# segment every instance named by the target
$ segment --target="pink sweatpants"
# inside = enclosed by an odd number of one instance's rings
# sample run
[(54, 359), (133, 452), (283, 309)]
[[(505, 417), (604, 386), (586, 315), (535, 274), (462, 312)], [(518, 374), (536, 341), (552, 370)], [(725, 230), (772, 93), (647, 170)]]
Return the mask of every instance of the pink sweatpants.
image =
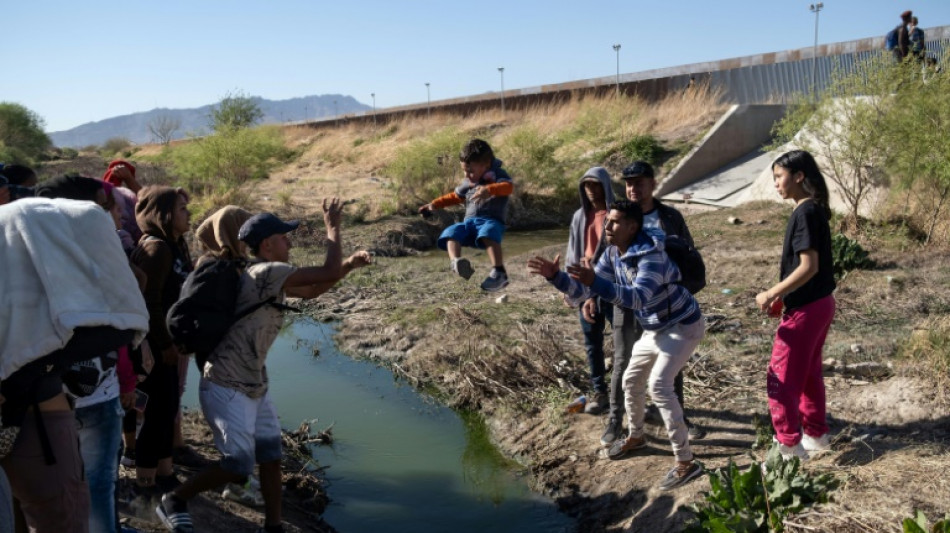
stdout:
[(800, 442), (803, 431), (810, 436), (819, 437), (827, 433), (825, 389), (822, 374), (822, 349), (835, 312), (835, 301), (832, 294), (784, 314), (776, 334), (767, 377), (767, 387), (771, 417), (778, 441), (787, 446), (794, 446)]

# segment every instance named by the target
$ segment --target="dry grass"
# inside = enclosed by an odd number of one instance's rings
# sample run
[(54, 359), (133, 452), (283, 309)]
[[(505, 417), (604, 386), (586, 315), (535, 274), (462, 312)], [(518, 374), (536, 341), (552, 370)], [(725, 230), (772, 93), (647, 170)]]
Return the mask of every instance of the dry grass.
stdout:
[[(293, 204), (317, 212), (315, 200), (331, 194), (361, 201), (370, 219), (377, 219), (398, 203), (392, 181), (384, 171), (408, 144), (450, 129), (458, 129), (463, 136), (482, 136), (493, 145), (500, 158), (509, 160), (507, 141), (513, 133), (530, 129), (558, 146), (557, 159), (572, 182), (576, 173), (593, 164), (606, 164), (610, 170), (617, 171), (624, 164), (623, 157), (602, 161), (593, 159), (619, 150), (625, 141), (637, 135), (651, 134), (673, 150), (681, 149), (694, 142), (726, 109), (719, 101), (720, 95), (701, 86), (693, 90), (672, 94), (659, 101), (649, 103), (637, 97), (595, 96), (574, 95), (558, 101), (538, 104), (524, 110), (502, 112), (498, 109), (481, 110), (464, 116), (436, 111), (429, 117), (406, 117), (375, 127), (370, 123), (342, 123), (338, 127), (318, 130), (297, 126), (284, 128), (284, 137), (288, 146), (301, 152), (296, 161), (274, 173), (268, 181), (253, 185), (256, 195), (264, 197), (264, 203), (288, 203), (279, 200), (278, 191), (288, 190)], [(447, 155), (453, 165), (455, 153)]]
[[(950, 450), (946, 446), (933, 444), (904, 446), (900, 444), (894, 445), (868, 444), (859, 441), (842, 445), (843, 449), (833, 462), (822, 464), (817, 470), (831, 472), (843, 482), (832, 496), (833, 502), (810, 510), (789, 519), (786, 531), (790, 533), (809, 533), (815, 531), (834, 533), (867, 533), (902, 532), (901, 520), (914, 516), (916, 510), (922, 510), (932, 522), (943, 518), (950, 506), (950, 480), (943, 474), (950, 463)], [(840, 464), (843, 459), (859, 458), (859, 465)]]

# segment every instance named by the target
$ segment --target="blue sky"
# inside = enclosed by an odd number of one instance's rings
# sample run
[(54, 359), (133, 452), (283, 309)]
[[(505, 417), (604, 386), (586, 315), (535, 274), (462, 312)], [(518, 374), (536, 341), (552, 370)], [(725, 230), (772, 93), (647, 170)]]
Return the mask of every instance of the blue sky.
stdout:
[[(429, 81), (432, 101), (499, 90), (502, 65), (506, 90), (611, 75), (616, 71), (615, 43), (621, 44), (620, 69), (622, 73), (812, 46), (815, 19), (806, 2), (786, 0), (547, 1), (493, 0), (468, 1), (388, 0), (309, 1), (181, 0), (146, 1), (0, 0), (5, 22), (0, 38), (0, 62), (5, 72), (0, 101), (17, 101), (44, 117), (48, 131), (64, 130), (88, 122), (159, 107), (195, 107), (215, 102), (235, 89), (274, 100), (314, 94), (347, 94), (369, 105), (374, 91), (378, 108), (424, 102)], [(819, 43), (882, 35), (899, 22), (899, 12), (911, 7), (919, 17), (923, 28), (950, 24), (950, 0), (919, 0), (911, 5), (891, 0), (825, 0), (820, 16)]]

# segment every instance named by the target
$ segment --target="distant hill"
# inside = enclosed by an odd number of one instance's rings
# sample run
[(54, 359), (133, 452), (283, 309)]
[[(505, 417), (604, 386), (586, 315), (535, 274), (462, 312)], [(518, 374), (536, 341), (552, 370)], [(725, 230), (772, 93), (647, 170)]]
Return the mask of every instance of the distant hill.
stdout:
[[(137, 144), (152, 142), (156, 141), (148, 130), (148, 124), (160, 117), (168, 117), (180, 120), (181, 126), (174, 134), (175, 139), (186, 137), (190, 134), (202, 135), (209, 132), (209, 116), (214, 104), (188, 109), (175, 109), (159, 108), (149, 111), (114, 117), (95, 122), (87, 123), (65, 131), (48, 133), (55, 146), (79, 148), (91, 145), (100, 145), (110, 138), (123, 137)], [(287, 122), (318, 118), (367, 110), (372, 107), (361, 103), (349, 96), (331, 94), (327, 95), (309, 96), (275, 101), (254, 97), (264, 114), (261, 124)]]

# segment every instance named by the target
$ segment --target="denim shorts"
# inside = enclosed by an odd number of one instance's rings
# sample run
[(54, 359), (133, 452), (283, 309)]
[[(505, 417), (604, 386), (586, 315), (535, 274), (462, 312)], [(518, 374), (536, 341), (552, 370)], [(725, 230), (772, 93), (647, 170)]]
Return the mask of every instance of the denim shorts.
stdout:
[(500, 244), (505, 231), (505, 225), (496, 219), (480, 217), (473, 217), (447, 227), (442, 233), (437, 242), (440, 249), (447, 250), (447, 240), (454, 240), (460, 242), (462, 246), (484, 249), (481, 239), (486, 238)]
[(243, 476), (248, 476), (253, 473), (254, 465), (279, 460), (281, 456), (281, 431), (276, 411), (270, 399), (269, 392), (260, 398), (252, 398), (234, 389), (218, 385), (206, 379), (201, 379), (199, 386), (199, 399), (203, 413), (211, 428), (215, 445), (222, 456), (220, 465), (224, 470)]

